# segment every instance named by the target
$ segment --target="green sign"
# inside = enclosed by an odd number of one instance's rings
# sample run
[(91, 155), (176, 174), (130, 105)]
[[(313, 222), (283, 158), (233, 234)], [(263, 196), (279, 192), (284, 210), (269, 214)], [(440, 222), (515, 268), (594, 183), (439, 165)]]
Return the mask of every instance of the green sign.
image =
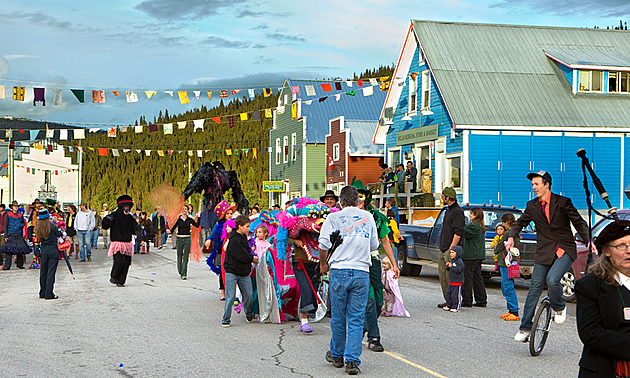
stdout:
[(285, 183), (282, 181), (263, 181), (263, 192), (284, 192), (285, 190)]
[(402, 131), (397, 132), (396, 142), (396, 146), (400, 146), (430, 141), (438, 138), (438, 124), (430, 125), (418, 128)]

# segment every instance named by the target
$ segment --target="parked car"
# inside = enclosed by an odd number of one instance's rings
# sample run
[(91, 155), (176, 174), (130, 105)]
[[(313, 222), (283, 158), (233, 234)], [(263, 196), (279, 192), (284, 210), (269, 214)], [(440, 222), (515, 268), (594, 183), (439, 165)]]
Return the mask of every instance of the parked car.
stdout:
[[(408, 225), (400, 224), (400, 233), (405, 237), (398, 248), (397, 263), (402, 275), (417, 275), (421, 272), (423, 264), (437, 267), (440, 237), (446, 208), (443, 208), (432, 226)], [(484, 221), (486, 229), (486, 258), (482, 264), (482, 273), (487, 277), (494, 275), (500, 275), (494, 271), (494, 251), (490, 244), (496, 235), (495, 230), (497, 225), (501, 223), (501, 217), (506, 213), (512, 213), (518, 219), (523, 212), (515, 208), (487, 205), (471, 205), (467, 204), (462, 206), (468, 224), (469, 220), (470, 208), (479, 207), (484, 211)], [(529, 226), (521, 233), (521, 246), (520, 250), (521, 260), (521, 275), (526, 278), (530, 277), (533, 264), (533, 258), (536, 245), (534, 230)]]

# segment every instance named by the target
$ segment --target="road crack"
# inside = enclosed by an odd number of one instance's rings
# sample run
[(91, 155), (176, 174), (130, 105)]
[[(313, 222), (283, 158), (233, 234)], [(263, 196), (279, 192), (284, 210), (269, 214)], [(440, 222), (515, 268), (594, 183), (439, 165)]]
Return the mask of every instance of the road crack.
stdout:
[[(280, 328), (280, 334), (279, 339), (277, 345), (279, 352), (271, 356), (275, 361), (275, 366), (285, 369), (289, 370), (293, 374), (301, 375), (309, 377), (315, 377), (307, 373), (303, 373), (298, 371), (294, 368), (287, 366), (283, 365), (280, 359), (281, 355), (285, 352), (285, 350), (282, 345), (285, 335), (285, 328)], [(293, 329), (296, 327), (292, 326), (289, 328)]]

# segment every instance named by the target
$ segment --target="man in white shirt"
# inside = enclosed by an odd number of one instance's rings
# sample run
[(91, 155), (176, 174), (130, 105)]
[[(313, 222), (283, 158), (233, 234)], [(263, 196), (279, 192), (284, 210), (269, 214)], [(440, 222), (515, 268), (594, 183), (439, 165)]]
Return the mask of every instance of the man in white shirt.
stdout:
[(74, 226), (78, 236), (80, 251), (80, 262), (86, 262), (86, 251), (87, 253), (87, 261), (91, 261), (91, 257), (92, 231), (95, 226), (95, 222), (94, 213), (89, 210), (86, 202), (82, 202), (80, 205), (80, 211), (77, 213)]
[[(363, 325), (370, 284), (369, 273), (371, 262), (371, 251), (378, 249), (379, 243), (378, 234), (373, 216), (369, 212), (357, 208), (359, 197), (357, 189), (351, 186), (345, 186), (340, 193), (341, 211), (329, 215), (323, 225), (319, 236), (320, 268), (322, 274), (330, 270), (329, 275), (330, 284), (329, 291), (332, 317), (330, 322), (332, 334), (330, 348), (326, 355), (326, 360), (339, 368), (344, 366), (344, 356), (347, 374), (356, 375), (359, 371), (363, 332)], [(330, 234), (336, 230), (340, 231), (343, 242), (327, 260), (328, 252), (331, 247)]]

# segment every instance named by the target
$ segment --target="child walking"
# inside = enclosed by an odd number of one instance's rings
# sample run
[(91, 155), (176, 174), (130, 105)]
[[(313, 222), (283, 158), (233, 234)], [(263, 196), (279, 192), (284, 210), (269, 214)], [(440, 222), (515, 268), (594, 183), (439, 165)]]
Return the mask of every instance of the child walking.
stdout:
[[(498, 224), (495, 229), (496, 235), (491, 243), (491, 248), (495, 249), (502, 236), (505, 232), (505, 228), (502, 224)], [(495, 266), (493, 270), (494, 272), (499, 271), (498, 262), (498, 257), (496, 253), (494, 256), (494, 262)]]
[[(502, 293), (506, 300), (508, 312), (500, 317), (507, 321), (520, 321), (517, 296), (514, 286), (514, 280), (509, 278), (507, 266), (505, 262), (505, 257), (508, 252), (505, 248), (505, 242), (509, 238), (510, 230), (515, 221), (514, 215), (510, 213), (506, 213), (500, 218), (505, 228), (504, 233), (494, 249), (495, 257), (497, 257), (497, 262), (501, 275), (501, 285)], [(520, 241), (520, 235), (514, 238), (514, 247), (518, 248)]]
[(252, 268), (252, 263), (258, 263), (258, 257), (251, 254), (247, 236), (249, 232), (250, 222), (249, 218), (244, 215), (238, 215), (235, 220), (235, 228), (230, 234), (228, 238), (229, 242), (226, 249), (224, 264), (226, 298), (222, 323), (223, 328), (231, 326), (231, 316), (232, 308), (236, 295), (237, 284), (243, 297), (243, 302), (246, 315), (246, 321), (250, 323), (253, 319), (252, 300), (252, 289), (251, 280), (249, 276)]
[(394, 278), (394, 274), (392, 270), (392, 264), (388, 257), (385, 257), (382, 261), (382, 273), (381, 278), (385, 289), (384, 300), (381, 315), (388, 316), (392, 316), (410, 317), (410, 315), (404, 307), (402, 296), (399, 287), (397, 278)]
[(450, 247), (450, 261), (446, 263), (446, 268), (449, 272), (449, 284), (446, 295), (446, 306), (442, 308), (446, 311), (456, 312), (460, 312), (461, 308), (461, 299), (462, 301), (461, 289), (464, 282), (464, 264), (462, 259), (463, 249), (459, 246)]
[[(265, 225), (261, 225), (256, 228), (255, 233), (256, 238), (255, 241), (255, 249), (254, 251), (257, 257), (260, 258), (263, 252), (271, 245), (268, 241), (269, 233), (268, 227)], [(253, 312), (256, 316), (259, 314), (258, 297), (256, 279), (256, 267), (254, 267), (250, 275), (252, 283), (253, 295), (252, 294), (253, 302)]]

